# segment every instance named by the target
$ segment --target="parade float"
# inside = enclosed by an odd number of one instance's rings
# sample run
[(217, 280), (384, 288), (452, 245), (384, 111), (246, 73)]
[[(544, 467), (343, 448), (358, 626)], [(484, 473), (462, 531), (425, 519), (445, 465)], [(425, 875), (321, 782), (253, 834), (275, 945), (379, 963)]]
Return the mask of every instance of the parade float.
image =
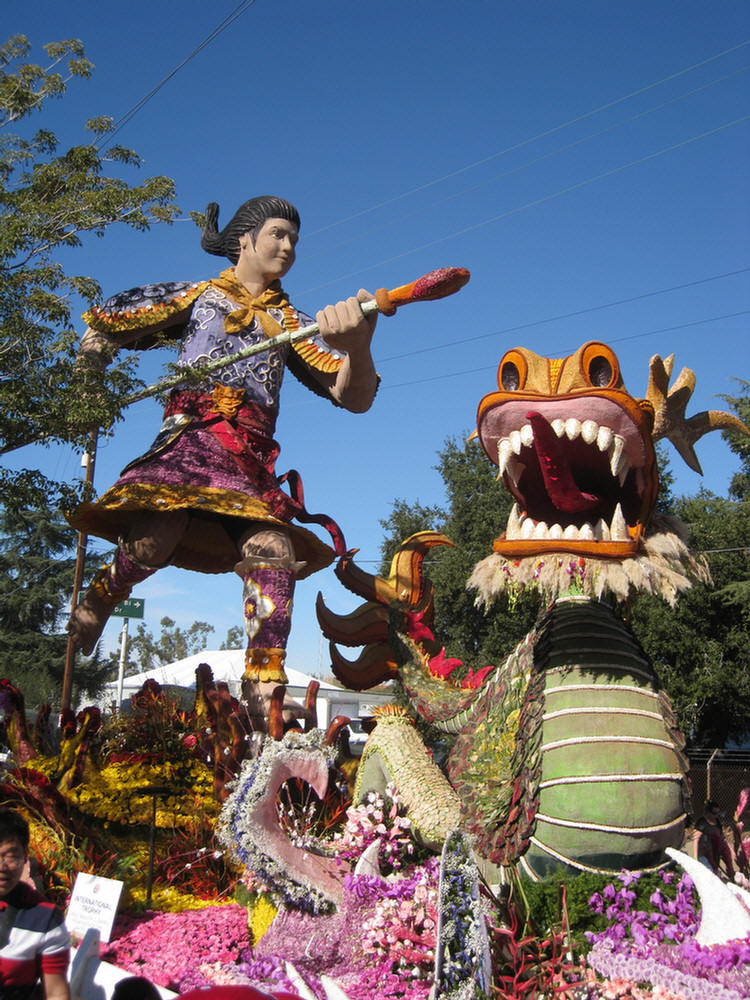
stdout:
[[(296, 718), (286, 718), (282, 683), (272, 692), (264, 732), (254, 730), (247, 712), (204, 665), (197, 671), (195, 705), (184, 711), (153, 683), (133, 699), (132, 711), (104, 717), (94, 708), (65, 716), (54, 738), (43, 713), (30, 732), (20, 692), (4, 682), (1, 698), (14, 762), (3, 778), (2, 799), (22, 809), (32, 821), (32, 848), (45, 889), (64, 904), (76, 870), (121, 877), (127, 890), (106, 959), (181, 993), (213, 984), (238, 984), (314, 998), (635, 997), (740, 999), (750, 994), (750, 897), (740, 888), (705, 879), (682, 853), (688, 807), (683, 746), (668, 699), (617, 607), (631, 591), (646, 590), (672, 602), (708, 569), (690, 552), (681, 525), (654, 512), (658, 487), (654, 442), (667, 437), (695, 469), (694, 441), (715, 428), (747, 429), (734, 416), (716, 411), (685, 417), (694, 377), (684, 370), (669, 390), (673, 359), (652, 358), (647, 395), (638, 400), (626, 391), (612, 350), (591, 342), (566, 359), (547, 359), (516, 348), (500, 361), (497, 389), (481, 399), (477, 419), (478, 440), (516, 500), (507, 528), (467, 582), (490, 614), (493, 600), (509, 590), (534, 589), (543, 604), (536, 626), (501, 665), (469, 671), (463, 683), (450, 681), (456, 664), (432, 635), (433, 592), (421, 569), (426, 551), (450, 539), (425, 531), (403, 542), (386, 577), (368, 575), (348, 552), (338, 560), (337, 576), (366, 603), (348, 615), (334, 615), (320, 598), (318, 612), (337, 678), (356, 690), (397, 678), (406, 699), (376, 714), (361, 760), (347, 754), (346, 719), (336, 719), (325, 733), (316, 726), (314, 689)], [(532, 889), (552, 885), (558, 902), (552, 918), (533, 914)], [(733, 923), (714, 934), (708, 916), (732, 905)], [(445, 762), (440, 767), (425, 732), (438, 732)], [(355, 661), (344, 658), (336, 645), (365, 647)], [(747, 876), (746, 844), (739, 841), (736, 862)], [(572, 913), (584, 892), (587, 916)]]

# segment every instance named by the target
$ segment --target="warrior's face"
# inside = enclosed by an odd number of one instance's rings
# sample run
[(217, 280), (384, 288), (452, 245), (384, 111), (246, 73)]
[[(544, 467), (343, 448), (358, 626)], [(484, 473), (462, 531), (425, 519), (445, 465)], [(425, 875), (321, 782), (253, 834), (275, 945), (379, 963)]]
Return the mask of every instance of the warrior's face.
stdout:
[(240, 257), (237, 266), (246, 274), (251, 274), (265, 286), (276, 280), (283, 278), (291, 268), (295, 260), (296, 254), (295, 248), (298, 240), (298, 229), (292, 222), (279, 218), (268, 218), (254, 236), (248, 232), (240, 238)]

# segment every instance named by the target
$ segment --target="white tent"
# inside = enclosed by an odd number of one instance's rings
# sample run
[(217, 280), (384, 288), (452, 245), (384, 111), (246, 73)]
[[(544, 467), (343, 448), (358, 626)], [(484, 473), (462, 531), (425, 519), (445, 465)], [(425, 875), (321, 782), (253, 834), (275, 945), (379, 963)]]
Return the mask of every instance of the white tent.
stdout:
[[(242, 675), (245, 667), (245, 649), (231, 650), (206, 650), (170, 664), (124, 678), (122, 700), (125, 705), (147, 680), (154, 679), (161, 685), (195, 690), (195, 669), (204, 662), (212, 669), (214, 680), (227, 682), (231, 695), (239, 698)], [(370, 715), (374, 706), (384, 704), (392, 699), (389, 693), (359, 692), (351, 691), (322, 680), (318, 680), (320, 687), (317, 699), (318, 724), (324, 729), (337, 714), (355, 718)], [(309, 682), (318, 679), (286, 666), (285, 671), (289, 679), (288, 693), (293, 698), (303, 703)], [(99, 703), (105, 708), (117, 701), (117, 681), (106, 684)]]

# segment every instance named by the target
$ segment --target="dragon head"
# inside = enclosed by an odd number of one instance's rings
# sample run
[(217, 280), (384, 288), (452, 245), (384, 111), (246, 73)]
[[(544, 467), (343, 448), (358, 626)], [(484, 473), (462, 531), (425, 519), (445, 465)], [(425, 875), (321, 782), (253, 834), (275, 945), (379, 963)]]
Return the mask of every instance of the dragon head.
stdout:
[(636, 552), (657, 497), (658, 480), (653, 440), (654, 408), (650, 401), (633, 398), (624, 387), (616, 354), (604, 343), (590, 342), (565, 359), (546, 359), (522, 347), (505, 353), (498, 368), (498, 390), (480, 400), (476, 431), (486, 455), (499, 467), (500, 475), (515, 501), (504, 536), (495, 543), (495, 551), (515, 558), (553, 551), (624, 558)]
[(515, 502), (505, 532), (493, 545), (496, 552), (514, 559), (554, 552), (606, 559), (628, 559), (640, 551), (654, 508), (659, 487), (654, 442), (661, 437), (670, 439), (690, 467), (701, 472), (692, 444), (711, 429), (732, 428), (748, 434), (746, 426), (731, 414), (711, 410), (686, 419), (684, 412), (696, 381), (693, 372), (684, 368), (669, 392), (673, 355), (664, 361), (657, 355), (651, 359), (647, 398), (637, 400), (625, 388), (615, 352), (603, 342), (591, 341), (563, 359), (544, 358), (525, 348), (512, 348), (502, 357), (498, 370), (498, 390), (483, 397), (478, 407), (477, 434), (482, 447), (499, 472)]

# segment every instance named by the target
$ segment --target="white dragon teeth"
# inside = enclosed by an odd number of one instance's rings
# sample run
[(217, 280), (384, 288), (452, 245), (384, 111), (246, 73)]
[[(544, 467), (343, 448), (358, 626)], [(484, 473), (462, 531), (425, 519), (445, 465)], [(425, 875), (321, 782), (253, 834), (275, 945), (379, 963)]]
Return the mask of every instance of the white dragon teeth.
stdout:
[(522, 444), (526, 447), (531, 447), (534, 440), (534, 435), (532, 426), (528, 423), (521, 426), (520, 435)]
[(581, 436), (586, 444), (592, 444), (596, 441), (599, 430), (599, 426), (594, 420), (585, 420), (581, 425)]
[(600, 426), (597, 433), (596, 443), (599, 450), (603, 452), (608, 451), (612, 443), (614, 435), (613, 431), (608, 426)]
[[(520, 477), (525, 468), (525, 464), (517, 460), (513, 447), (509, 438), (503, 438), (498, 441), (498, 478), (507, 475), (513, 485), (517, 488)], [(520, 453), (520, 436), (519, 434), (518, 450)]]
[(565, 420), (564, 429), (567, 438), (572, 441), (576, 439), (581, 433), (582, 429), (582, 425), (580, 421), (574, 418), (569, 418)]
[(629, 537), (625, 520), (622, 510), (621, 505), (618, 503), (615, 509), (611, 522), (610, 528), (612, 541), (627, 541)]
[(506, 529), (506, 538), (511, 539), (516, 539), (520, 537), (521, 527), (521, 521), (520, 512), (517, 504), (514, 502), (509, 516)]
[[(558, 439), (564, 437), (573, 442), (580, 436), (585, 443), (591, 445), (595, 443), (600, 452), (608, 454), (611, 474), (623, 486), (631, 468), (630, 461), (627, 456), (626, 439), (608, 427), (589, 419), (582, 422), (574, 418), (563, 419), (557, 418), (549, 422)], [(499, 478), (507, 473), (514, 486), (518, 487), (518, 482), (525, 465), (516, 461), (523, 448), (533, 447), (534, 441), (534, 432), (531, 424), (527, 423), (520, 428), (510, 431), (507, 437), (500, 438), (497, 443), (498, 455)]]
[(584, 523), (580, 528), (570, 523), (564, 529), (558, 522), (549, 527), (545, 521), (534, 521), (534, 519), (521, 514), (517, 504), (514, 504), (509, 515), (505, 536), (507, 541), (524, 540), (610, 541), (624, 542), (630, 539), (621, 504), (617, 505), (609, 525), (601, 517), (595, 525)]
[[(610, 469), (613, 477), (618, 477), (624, 468), (626, 475), (629, 467), (627, 457), (624, 451), (625, 439), (619, 435), (615, 434), (613, 440), (613, 444), (610, 454)], [(622, 484), (624, 480), (624, 476), (620, 483)]]

